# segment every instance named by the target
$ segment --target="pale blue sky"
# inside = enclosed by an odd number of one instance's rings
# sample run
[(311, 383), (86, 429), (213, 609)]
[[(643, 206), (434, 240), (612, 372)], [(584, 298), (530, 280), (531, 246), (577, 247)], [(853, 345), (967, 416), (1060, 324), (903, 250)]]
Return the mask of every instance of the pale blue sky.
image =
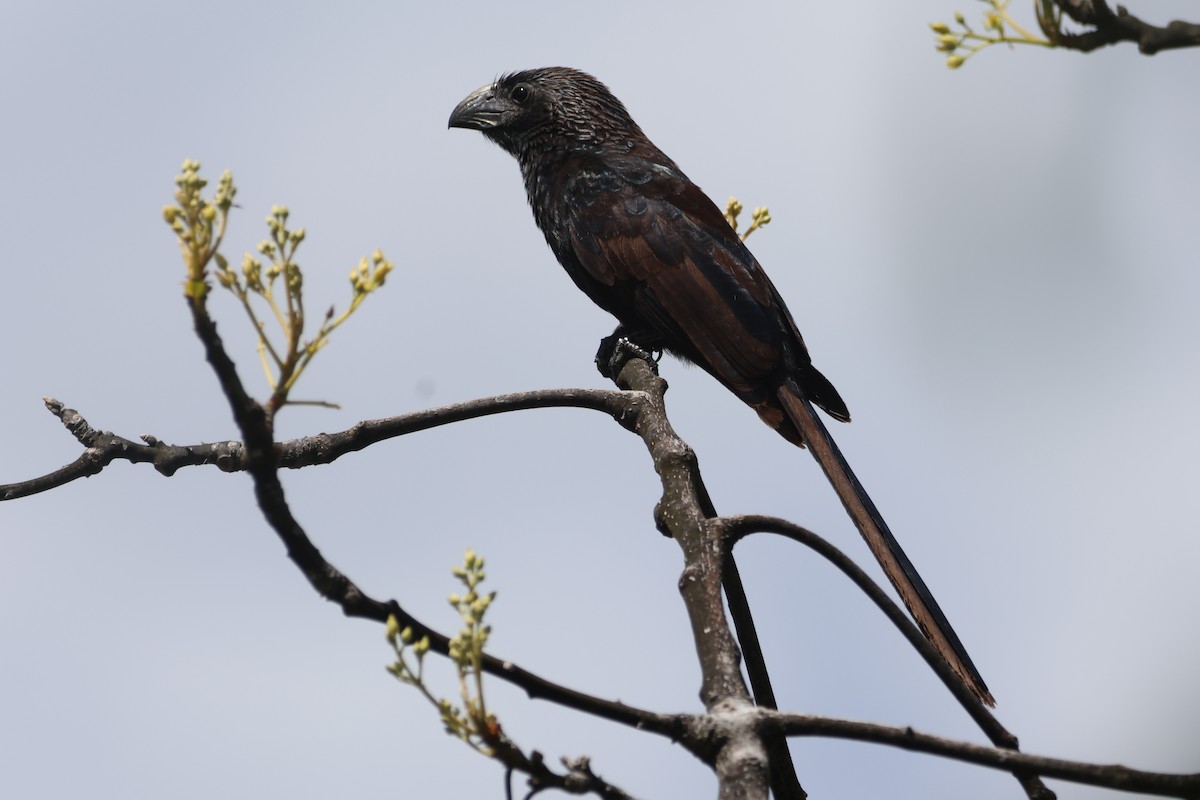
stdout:
[[(344, 410), (288, 409), (279, 420), (282, 437), (348, 427), (358, 420), (516, 389), (602, 384), (590, 357), (613, 323), (566, 280), (530, 219), (514, 162), (475, 133), (445, 130), (449, 110), (469, 91), (511, 68), (577, 65), (606, 81), (658, 145), (719, 202), (734, 192), (750, 207), (768, 203), (776, 222), (750, 242), (792, 308), (819, 366), (842, 390), (856, 421), (833, 432), (948, 614), (999, 701), (998, 714), (1030, 752), (1177, 771), (1200, 770), (1196, 563), (1200, 556), (1197, 210), (1200, 52), (1141, 57), (1130, 46), (1089, 55), (996, 48), (954, 73), (942, 67), (926, 23), (982, 8), (966, 0), (912, 3), (410, 4), (6, 4), (0, 29), (0, 335), (8, 344), (0, 403), (1, 483), (43, 474), (77, 457), (79, 448), (39, 401), (54, 395), (102, 428), (184, 444), (236, 435), (188, 322), (175, 243), (159, 215), (184, 157), (236, 175), (241, 206), (226, 242), (231, 261), (263, 239), (270, 204), (283, 202), (309, 234), (301, 253), (310, 307), (345, 304), (347, 270), (377, 246), (398, 264), (388, 284), (318, 358), (299, 395), (342, 402)], [(346, 619), (309, 589), (257, 514), (247, 478), (191, 468), (166, 481), (147, 467), (118, 464), (89, 480), (0, 509), (0, 795), (17, 798), (501, 797), (502, 770), (442, 734), (434, 711), (383, 672), (389, 656), (380, 627)], [(657, 481), (639, 441), (596, 413), (531, 411), (418, 434), (284, 479), (295, 510), (327, 557), (377, 596), (395, 597), (427, 621), (454, 630), (449, 570), (469, 545), (487, 555), (495, 589), (493, 652), (576, 688), (661, 711), (697, 709), (698, 672), (676, 584), (679, 551), (652, 528)], [(788, 708), (898, 724), (979, 740), (968, 720), (871, 606), (807, 553), (778, 541), (752, 541), (739, 552), (782, 703)], [(871, 560), (809, 456), (786, 445), (705, 374), (665, 361), (673, 423), (695, 448), (720, 511), (779, 514), (821, 532), (866, 564)], [(550, 757), (589, 754), (599, 774), (641, 797), (711, 796), (713, 777), (679, 748), (603, 722), (581, 720), (491, 681), (490, 701), (510, 735)], [(812, 797), (1015, 797), (1012, 777), (869, 745), (804, 741), (793, 749)], [(230, 298), (216, 296), (216, 315), (248, 383), (261, 387), (250, 333)], [(1110, 796), (1056, 783), (1062, 799)], [(442, 691), (453, 692), (448, 668), (432, 661)], [(1142, 4), (1187, 15), (1194, 3)]]

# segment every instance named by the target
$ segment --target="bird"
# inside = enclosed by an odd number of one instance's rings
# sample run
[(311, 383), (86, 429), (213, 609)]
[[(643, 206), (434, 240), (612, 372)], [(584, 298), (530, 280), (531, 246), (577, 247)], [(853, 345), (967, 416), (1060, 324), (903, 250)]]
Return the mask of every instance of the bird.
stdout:
[(933, 596), (849, 466), (813, 405), (842, 423), (851, 420), (847, 405), (831, 382), (813, 365), (806, 344), (780, 293), (716, 204), (646, 135), (607, 86), (589, 74), (566, 66), (510, 72), (468, 94), (452, 111), (447, 127), (478, 131), (517, 160), (533, 216), (555, 257), (580, 290), (618, 321), (617, 329), (602, 344), (598, 362), (622, 340), (647, 353), (665, 352), (702, 368), (758, 413), (759, 417), (789, 442), (811, 450), (867, 544), (927, 639), (981, 702), (994, 706), (994, 698)]

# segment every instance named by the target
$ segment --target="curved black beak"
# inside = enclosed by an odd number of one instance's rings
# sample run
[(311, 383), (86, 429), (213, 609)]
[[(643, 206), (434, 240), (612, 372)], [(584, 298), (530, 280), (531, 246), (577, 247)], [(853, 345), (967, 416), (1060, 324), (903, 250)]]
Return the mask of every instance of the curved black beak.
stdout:
[(503, 114), (508, 108), (507, 101), (496, 93), (494, 84), (489, 84), (472, 92), (457, 105), (451, 114), (448, 123), (448, 127), (485, 131), (498, 125)]

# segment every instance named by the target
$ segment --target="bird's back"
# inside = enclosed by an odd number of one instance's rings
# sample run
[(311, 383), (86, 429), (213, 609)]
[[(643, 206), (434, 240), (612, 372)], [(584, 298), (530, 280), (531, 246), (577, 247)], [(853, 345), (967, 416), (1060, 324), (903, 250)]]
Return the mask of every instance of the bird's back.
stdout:
[[(556, 256), (573, 280), (592, 300), (617, 318), (636, 341), (640, 333), (643, 345), (667, 351), (703, 367), (788, 438), (799, 443), (799, 433), (791, 430), (775, 396), (779, 386), (790, 378), (808, 397), (838, 419), (849, 418), (844, 403), (830, 383), (813, 367), (801, 335), (777, 290), (716, 205), (665, 156), (655, 159), (639, 153), (577, 154), (550, 164), (542, 174), (525, 178), (535, 216)], [(651, 144), (649, 155), (660, 154)]]

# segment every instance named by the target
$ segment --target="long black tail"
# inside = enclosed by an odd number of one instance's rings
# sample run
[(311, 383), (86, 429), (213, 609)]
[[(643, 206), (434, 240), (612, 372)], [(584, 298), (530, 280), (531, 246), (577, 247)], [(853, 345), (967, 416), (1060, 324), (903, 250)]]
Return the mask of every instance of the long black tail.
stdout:
[(778, 390), (778, 397), (788, 416), (800, 431), (804, 440), (824, 472), (871, 550), (925, 636), (980, 699), (989, 706), (994, 706), (995, 701), (962, 644), (931, 593), (889, 529), (870, 498), (859, 482), (812, 405), (795, 387), (786, 384)]

